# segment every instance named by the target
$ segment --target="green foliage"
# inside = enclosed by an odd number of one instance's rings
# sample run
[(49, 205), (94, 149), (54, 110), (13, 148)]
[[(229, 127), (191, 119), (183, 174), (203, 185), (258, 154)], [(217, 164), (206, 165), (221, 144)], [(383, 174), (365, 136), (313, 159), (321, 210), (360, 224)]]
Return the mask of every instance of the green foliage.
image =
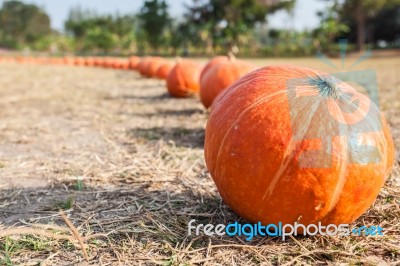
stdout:
[(357, 46), (358, 50), (362, 50), (366, 41), (367, 37), (367, 26), (368, 20), (373, 18), (384, 8), (400, 4), (400, 0), (346, 0), (342, 3), (340, 12), (344, 16), (346, 16), (354, 20), (356, 24), (357, 36)]
[(379, 30), (376, 30), (374, 36), (374, 40), (384, 40), (390, 42), (395, 42), (398, 37), (400, 36), (392, 33), (400, 33), (400, 5), (393, 7), (386, 7), (375, 17), (373, 21), (374, 25), (374, 28)]
[(266, 56), (281, 57), (311, 56), (315, 54), (316, 50), (313, 44), (313, 37), (311, 32), (306, 31), (302, 32), (298, 32), (286, 30), (271, 30), (269, 34), (265, 39), (263, 43), (262, 54)]
[(133, 29), (134, 29), (135, 20), (133, 16), (112, 16), (108, 15), (104, 16), (98, 16), (93, 12), (81, 10), (80, 8), (75, 8), (70, 10), (69, 19), (65, 22), (65, 28), (68, 34), (75, 39), (76, 49), (80, 51), (99, 51), (106, 53), (116, 49), (129, 49), (134, 41)]
[(26, 4), (19, 1), (4, 1), (0, 11), (0, 45), (11, 48), (17, 48), (21, 45), (30, 45), (51, 33), (49, 16), (42, 10), (34, 4)]
[(400, 4), (400, 0), (345, 0), (342, 6), (342, 12), (350, 15), (356, 17), (360, 16), (364, 16), (368, 18), (373, 17), (378, 14), (380, 10), (391, 5), (396, 5)]
[(50, 35), (47, 35), (39, 39), (29, 47), (33, 49), (33, 50), (38, 51), (50, 51), (54, 53), (68, 52), (72, 52), (74, 49), (74, 42), (73, 38), (59, 34), (54, 33)]
[(350, 31), (350, 28), (345, 24), (340, 21), (338, 11), (339, 13), (339, 7), (337, 3), (335, 3), (329, 8), (323, 11), (317, 13), (320, 18), (320, 26), (313, 31), (314, 44), (319, 50), (326, 51), (331, 50), (332, 46), (336, 45), (335, 42), (335, 38), (342, 34)]
[(209, 39), (213, 40), (211, 46), (224, 46), (230, 50), (246, 41), (251, 34), (253, 29), (256, 24), (266, 22), (266, 15), (281, 9), (289, 10), (294, 6), (295, 0), (281, 1), (240, 0), (210, 0), (203, 2), (198, 0), (194, 0), (192, 5), (188, 7), (186, 13), (187, 23), (194, 24), (197, 35), (200, 40)]
[(149, 44), (153, 49), (157, 49), (164, 43), (165, 39), (165, 34), (166, 28), (170, 26), (171, 20), (168, 13), (168, 6), (164, 0), (145, 0), (144, 4), (139, 13), (138, 17), (141, 23), (141, 27), (143, 30), (143, 34)]

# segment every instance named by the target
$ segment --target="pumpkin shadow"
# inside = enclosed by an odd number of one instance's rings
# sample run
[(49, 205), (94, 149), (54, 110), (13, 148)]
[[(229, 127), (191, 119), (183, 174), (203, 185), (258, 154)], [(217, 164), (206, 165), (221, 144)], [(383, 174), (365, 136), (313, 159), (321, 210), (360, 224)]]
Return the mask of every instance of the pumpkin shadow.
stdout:
[(144, 141), (155, 142), (161, 140), (163, 140), (167, 142), (171, 142), (175, 145), (179, 147), (194, 148), (203, 148), (204, 146), (205, 128), (194, 128), (190, 129), (182, 127), (153, 127), (151, 128), (135, 128), (128, 130), (127, 135), (132, 138), (144, 140)]
[(182, 110), (170, 109), (171, 110), (165, 109), (159, 110), (158, 112), (152, 113), (152, 115), (171, 116), (184, 116), (201, 115), (205, 113), (206, 112), (202, 109), (196, 108), (189, 108), (187, 109), (180, 109)]
[[(127, 100), (135, 100), (154, 101), (158, 101), (168, 99), (170, 99), (170, 95), (167, 93), (160, 93), (162, 94), (146, 95), (124, 94), (115, 96), (108, 96), (104, 97), (104, 100), (122, 100), (120, 99)], [(156, 86), (152, 85), (147, 85), (146, 86), (142, 86), (140, 87), (145, 89), (148, 88), (153, 88)]]

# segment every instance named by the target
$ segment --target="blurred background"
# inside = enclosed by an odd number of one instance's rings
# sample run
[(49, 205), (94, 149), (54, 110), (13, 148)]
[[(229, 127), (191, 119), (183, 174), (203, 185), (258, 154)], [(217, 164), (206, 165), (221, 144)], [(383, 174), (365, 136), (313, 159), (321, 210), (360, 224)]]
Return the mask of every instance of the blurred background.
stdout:
[(0, 12), (0, 53), (18, 52), (27, 54), (44, 53), (55, 55), (73, 54), (90, 55), (123, 55), (204, 56), (234, 52), (240, 56), (253, 57), (292, 57), (311, 56), (320, 51), (333, 56), (338, 54), (337, 40), (348, 39), (349, 43), (348, 50), (355, 52), (371, 48), (377, 50), (392, 51), (400, 48), (400, 0), (142, 0), (89, 0), (85, 1), (73, 0), (56, 1), (52, 0), (28, 0), (26, 1), (2, 1)]

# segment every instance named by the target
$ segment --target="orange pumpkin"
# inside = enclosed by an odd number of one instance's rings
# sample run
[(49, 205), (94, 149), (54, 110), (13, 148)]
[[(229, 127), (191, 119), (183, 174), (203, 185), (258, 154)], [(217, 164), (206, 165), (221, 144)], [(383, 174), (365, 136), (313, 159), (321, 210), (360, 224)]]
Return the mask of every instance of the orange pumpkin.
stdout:
[(129, 65), (129, 61), (121, 58), (114, 58), (112, 61), (112, 68), (117, 69), (128, 69)]
[(237, 80), (242, 76), (256, 69), (256, 66), (245, 61), (237, 60), (233, 57), (230, 57), (230, 60), (211, 66), (205, 74), (201, 77), (200, 82), (200, 97), (203, 104), (207, 109), (210, 106), (219, 93), (221, 92)]
[(75, 59), (73, 57), (65, 56), (63, 59), (65, 65), (74, 65)]
[(194, 62), (187, 60), (178, 60), (176, 64), (172, 69), (169, 74), (167, 78), (167, 87), (169, 92), (171, 96), (176, 97), (188, 97), (194, 94), (198, 93), (199, 89), (200, 89), (199, 80), (201, 70), (201, 66)]
[(205, 159), (208, 168), (224, 201), (238, 214), (252, 222), (292, 224), (296, 221), (305, 225), (321, 223), (326, 224), (350, 224), (367, 210), (374, 201), (390, 173), (394, 162), (394, 147), (388, 124), (376, 106), (369, 98), (352, 87), (328, 74), (306, 68), (291, 66), (270, 66), (254, 71), (241, 78), (216, 98), (207, 124), (205, 138)]
[(150, 62), (151, 61), (151, 57), (147, 57), (140, 61), (140, 63), (138, 65), (138, 70), (141, 75), (148, 77), (149, 75), (147, 73), (147, 66)]
[(151, 58), (146, 66), (145, 74), (150, 77), (156, 77), (156, 74), (159, 67), (166, 62), (166, 60), (160, 57), (154, 57), (152, 58)]
[(74, 62), (76, 66), (84, 66), (85, 64), (85, 59), (81, 57), (76, 57), (75, 60), (75, 62)]
[(94, 65), (98, 67), (99, 67), (103, 66), (104, 62), (104, 59), (101, 57), (95, 57), (94, 60)]
[(200, 75), (200, 79), (204, 76), (211, 67), (215, 65), (229, 61), (229, 60), (228, 56), (215, 56), (217, 57), (213, 57), (203, 68)]
[(85, 65), (88, 66), (94, 66), (95, 64), (95, 59), (92, 57), (88, 57), (84, 59), (85, 61)]
[(129, 59), (129, 68), (135, 70), (137, 69), (139, 62), (140, 64), (141, 58), (137, 56), (131, 56)]
[(120, 60), (116, 58), (113, 58), (109, 61), (111, 62), (110, 65), (111, 63), (111, 68), (115, 69), (119, 69), (120, 67), (121, 60), (120, 62)]
[(174, 65), (174, 64), (169, 62), (165, 62), (159, 67), (156, 73), (156, 77), (160, 79), (164, 79), (165, 80), (168, 76), (168, 75), (172, 69)]
[(126, 59), (121, 59), (120, 69), (121, 68), (123, 70), (128, 70), (130, 67), (130, 61)]

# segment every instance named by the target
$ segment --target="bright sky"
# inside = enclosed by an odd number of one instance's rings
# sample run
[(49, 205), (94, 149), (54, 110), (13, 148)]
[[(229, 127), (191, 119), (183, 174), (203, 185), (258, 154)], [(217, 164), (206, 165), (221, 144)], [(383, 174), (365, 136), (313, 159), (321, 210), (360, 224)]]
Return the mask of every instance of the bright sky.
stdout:
[[(70, 8), (80, 6), (85, 9), (95, 10), (98, 14), (119, 12), (120, 14), (133, 13), (137, 13), (144, 1), (142, 0), (57, 0), (24, 0), (24, 2), (37, 4), (46, 10), (51, 17), (52, 27), (59, 30), (62, 30)], [(296, 8), (295, 8), (293, 16), (289, 16), (286, 12), (281, 11), (269, 17), (268, 22), (271, 27), (280, 28), (292, 28), (301, 30), (307, 28), (314, 28), (319, 22), (316, 13), (318, 10), (322, 10), (327, 5), (321, 0), (297, 0)], [(171, 16), (178, 17), (184, 12), (184, 3), (190, 3), (192, 0), (167, 0), (170, 7), (170, 12)]]

